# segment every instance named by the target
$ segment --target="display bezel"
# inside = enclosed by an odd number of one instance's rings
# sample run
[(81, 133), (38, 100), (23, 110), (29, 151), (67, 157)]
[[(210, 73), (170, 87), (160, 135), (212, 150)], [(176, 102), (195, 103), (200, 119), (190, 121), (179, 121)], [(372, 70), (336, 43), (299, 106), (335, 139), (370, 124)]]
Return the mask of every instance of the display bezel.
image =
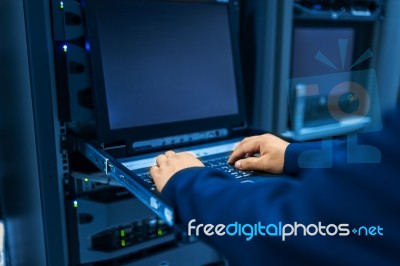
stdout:
[[(106, 89), (103, 75), (103, 71), (96, 16), (95, 11), (96, 0), (86, 0), (82, 2), (83, 7), (84, 18), (86, 25), (86, 40), (88, 51), (91, 70), (91, 78), (95, 109), (96, 117), (97, 140), (104, 144), (120, 143), (129, 144), (135, 141), (150, 139), (202, 131), (210, 130), (218, 128), (225, 128), (229, 130), (245, 123), (244, 96), (242, 81), (242, 74), (240, 64), (239, 49), (238, 45), (239, 37), (239, 6), (237, 1), (217, 1), (201, 0), (177, 1), (179, 2), (212, 4), (219, 5), (225, 5), (228, 13), (232, 48), (236, 86), (236, 90), (238, 102), (238, 113), (230, 115), (211, 118), (198, 119), (194, 121), (186, 121), (167, 123), (156, 125), (134, 127), (118, 129), (112, 129), (110, 125), (106, 95)], [(115, 1), (110, 1), (110, 4), (115, 4)]]

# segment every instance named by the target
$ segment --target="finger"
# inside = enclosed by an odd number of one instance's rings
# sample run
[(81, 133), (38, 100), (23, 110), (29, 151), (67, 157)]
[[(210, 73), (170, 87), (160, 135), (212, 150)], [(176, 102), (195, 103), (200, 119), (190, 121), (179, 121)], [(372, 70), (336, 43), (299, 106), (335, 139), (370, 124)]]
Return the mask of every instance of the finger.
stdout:
[(176, 154), (174, 151), (170, 150), (168, 151), (164, 154), (168, 157), (172, 156)]
[(260, 151), (260, 147), (259, 143), (256, 139), (252, 139), (252, 140), (244, 142), (239, 143), (239, 144), (234, 150), (230, 156), (228, 160), (228, 163), (233, 163), (242, 158), (247, 154), (252, 154), (256, 153)]
[(153, 179), (157, 179), (159, 177), (158, 172), (159, 174), (159, 167), (157, 166), (152, 166), (149, 171), (151, 176)]
[(264, 169), (265, 167), (265, 166), (261, 158), (255, 157), (250, 157), (248, 158), (236, 161), (235, 166), (237, 169), (242, 170), (256, 170), (260, 171)]
[(162, 154), (160, 154), (160, 155), (156, 157), (156, 165), (158, 166), (167, 160), (167, 159), (166, 155)]

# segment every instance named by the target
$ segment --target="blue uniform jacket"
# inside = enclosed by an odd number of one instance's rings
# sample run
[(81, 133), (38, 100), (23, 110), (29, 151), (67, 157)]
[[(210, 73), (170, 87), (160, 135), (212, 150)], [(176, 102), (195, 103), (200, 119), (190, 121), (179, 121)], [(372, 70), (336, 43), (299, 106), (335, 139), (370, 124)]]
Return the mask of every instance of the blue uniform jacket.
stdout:
[[(208, 234), (204, 234), (204, 227), (198, 227), (201, 239), (223, 253), (231, 265), (296, 265), (300, 264), (321, 265), (400, 265), (400, 112), (390, 114), (384, 121), (383, 131), (360, 134), (354, 143), (336, 141), (328, 144), (326, 154), (315, 152), (322, 143), (292, 143), (286, 149), (284, 171), (289, 176), (277, 176), (267, 177), (256, 183), (240, 183), (230, 176), (219, 171), (208, 168), (191, 168), (180, 171), (169, 180), (162, 192), (175, 208), (177, 221), (188, 231), (187, 225), (191, 221), (191, 235), (195, 234), (196, 226), (210, 224)], [(288, 233), (297, 226), (297, 236)], [(218, 228), (220, 235), (216, 235), (215, 226), (219, 224), (224, 224)], [(282, 230), (285, 225), (285, 238), (282, 238)]]

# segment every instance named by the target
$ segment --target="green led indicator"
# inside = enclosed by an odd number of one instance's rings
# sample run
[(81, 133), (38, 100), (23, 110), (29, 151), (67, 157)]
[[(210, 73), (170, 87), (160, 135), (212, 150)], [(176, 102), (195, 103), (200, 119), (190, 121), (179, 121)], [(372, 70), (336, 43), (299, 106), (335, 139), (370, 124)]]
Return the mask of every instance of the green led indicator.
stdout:
[(67, 45), (63, 45), (63, 51), (66, 52), (67, 52), (68, 48)]
[(73, 202), (73, 205), (76, 209), (78, 206), (78, 202), (76, 200)]
[(121, 240), (121, 246), (124, 247), (126, 246), (126, 244), (125, 240)]
[(163, 234), (163, 232), (161, 228), (159, 228), (157, 232), (158, 237), (159, 236), (162, 236)]
[(64, 4), (62, 0), (60, 3), (60, 8), (63, 9), (64, 8)]
[(120, 235), (121, 237), (125, 237), (125, 230), (120, 230)]
[(88, 178), (84, 178), (84, 181), (87, 182), (90, 180)]

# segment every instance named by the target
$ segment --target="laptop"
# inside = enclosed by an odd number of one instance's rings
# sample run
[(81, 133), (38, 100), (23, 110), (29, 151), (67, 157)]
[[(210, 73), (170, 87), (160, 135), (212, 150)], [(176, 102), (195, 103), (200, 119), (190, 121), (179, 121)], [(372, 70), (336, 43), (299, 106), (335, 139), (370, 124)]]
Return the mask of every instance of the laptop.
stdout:
[(84, 13), (87, 26), (86, 45), (91, 62), (93, 91), (96, 110), (97, 136), (97, 145), (85, 145), (80, 149), (100, 167), (104, 167), (105, 172), (113, 176), (169, 224), (173, 225), (173, 209), (156, 190), (149, 174), (149, 168), (155, 164), (155, 157), (168, 150), (183, 151), (190, 152), (199, 158), (209, 167), (216, 167), (230, 173), (242, 182), (251, 182), (255, 173), (239, 171), (226, 163), (229, 154), (243, 137), (254, 133), (249, 130), (246, 122), (243, 90), (239, 57), (238, 37), (239, 21), (239, 3), (235, 0), (117, 0), (85, 0), (84, 5)]

